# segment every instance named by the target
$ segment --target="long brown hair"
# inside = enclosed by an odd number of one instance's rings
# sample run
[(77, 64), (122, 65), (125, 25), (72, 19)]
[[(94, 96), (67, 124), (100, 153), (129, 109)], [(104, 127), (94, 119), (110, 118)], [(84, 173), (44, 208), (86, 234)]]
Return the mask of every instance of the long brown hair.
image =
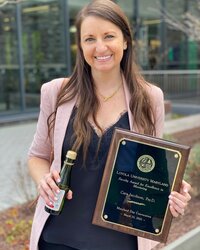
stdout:
[(127, 48), (124, 53), (121, 63), (121, 69), (131, 96), (131, 98), (129, 106), (133, 116), (134, 123), (134, 127), (136, 127), (138, 132), (139, 132), (151, 135), (155, 135), (155, 127), (152, 109), (150, 99), (146, 89), (147, 84), (140, 74), (137, 65), (136, 66), (133, 50), (133, 40), (130, 26), (127, 18), (119, 6), (110, 0), (97, 0), (91, 2), (78, 13), (76, 21), (76, 37), (77, 45), (76, 64), (73, 72), (68, 82), (65, 83), (61, 89), (58, 95), (56, 108), (54, 113), (49, 117), (48, 122), (49, 131), (54, 128), (55, 119), (55, 115), (58, 107), (78, 95), (78, 107), (73, 124), (75, 136), (75, 141), (73, 146), (74, 150), (78, 150), (82, 144), (83, 146), (83, 151), (85, 156), (91, 136), (91, 128), (87, 122), (89, 114), (91, 114), (96, 125), (99, 126), (96, 120), (96, 115), (98, 110), (99, 104), (95, 91), (90, 67), (85, 60), (83, 54), (81, 47), (81, 39), (80, 37), (81, 25), (84, 19), (89, 16), (95, 16), (111, 22), (120, 28), (127, 43)]

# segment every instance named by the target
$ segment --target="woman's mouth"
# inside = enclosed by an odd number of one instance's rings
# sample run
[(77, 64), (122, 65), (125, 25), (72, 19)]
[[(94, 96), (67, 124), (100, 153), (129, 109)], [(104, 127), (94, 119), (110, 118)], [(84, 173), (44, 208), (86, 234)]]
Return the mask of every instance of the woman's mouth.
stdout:
[(113, 55), (108, 55), (106, 56), (95, 56), (95, 59), (98, 61), (108, 61), (112, 56)]

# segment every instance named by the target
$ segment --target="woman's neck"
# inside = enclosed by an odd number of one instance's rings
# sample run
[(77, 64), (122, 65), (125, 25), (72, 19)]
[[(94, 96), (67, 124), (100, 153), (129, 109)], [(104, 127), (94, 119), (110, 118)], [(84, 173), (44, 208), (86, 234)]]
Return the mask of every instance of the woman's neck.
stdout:
[(97, 90), (101, 91), (101, 90), (103, 91), (111, 89), (116, 88), (116, 86), (119, 86), (122, 82), (122, 78), (120, 70), (118, 73), (106, 72), (104, 73), (100, 72), (93, 74), (94, 83), (96, 87)]

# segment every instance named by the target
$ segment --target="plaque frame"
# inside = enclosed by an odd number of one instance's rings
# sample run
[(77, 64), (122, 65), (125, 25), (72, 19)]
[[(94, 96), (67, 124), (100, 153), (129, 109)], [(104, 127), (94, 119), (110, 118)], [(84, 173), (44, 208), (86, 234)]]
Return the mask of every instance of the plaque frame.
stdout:
[(188, 159), (190, 151), (190, 146), (180, 144), (170, 141), (146, 135), (139, 134), (128, 130), (119, 128), (115, 128), (112, 138), (105, 167), (98, 197), (92, 221), (92, 224), (96, 225), (121, 232), (161, 242), (166, 242), (169, 232), (173, 216), (172, 215), (169, 209), (169, 202), (165, 209), (165, 213), (162, 225), (162, 229), (159, 233), (155, 233), (145, 231), (129, 226), (107, 220), (103, 216), (103, 210), (104, 210), (107, 197), (109, 191), (115, 165), (119, 144), (123, 140), (129, 140), (141, 144), (149, 145), (149, 146), (163, 149), (173, 151), (179, 155), (179, 160), (177, 166), (175, 166), (175, 173), (173, 177), (173, 182), (170, 188), (170, 192), (180, 190), (181, 184)]

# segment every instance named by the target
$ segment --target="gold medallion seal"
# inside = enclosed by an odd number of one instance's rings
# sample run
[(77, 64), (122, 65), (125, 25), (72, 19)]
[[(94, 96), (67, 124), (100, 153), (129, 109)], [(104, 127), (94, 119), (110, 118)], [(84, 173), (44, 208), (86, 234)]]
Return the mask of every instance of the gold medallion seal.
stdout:
[(153, 157), (149, 155), (143, 155), (139, 157), (137, 161), (137, 166), (139, 170), (146, 173), (150, 172), (154, 169), (155, 165), (155, 161)]

